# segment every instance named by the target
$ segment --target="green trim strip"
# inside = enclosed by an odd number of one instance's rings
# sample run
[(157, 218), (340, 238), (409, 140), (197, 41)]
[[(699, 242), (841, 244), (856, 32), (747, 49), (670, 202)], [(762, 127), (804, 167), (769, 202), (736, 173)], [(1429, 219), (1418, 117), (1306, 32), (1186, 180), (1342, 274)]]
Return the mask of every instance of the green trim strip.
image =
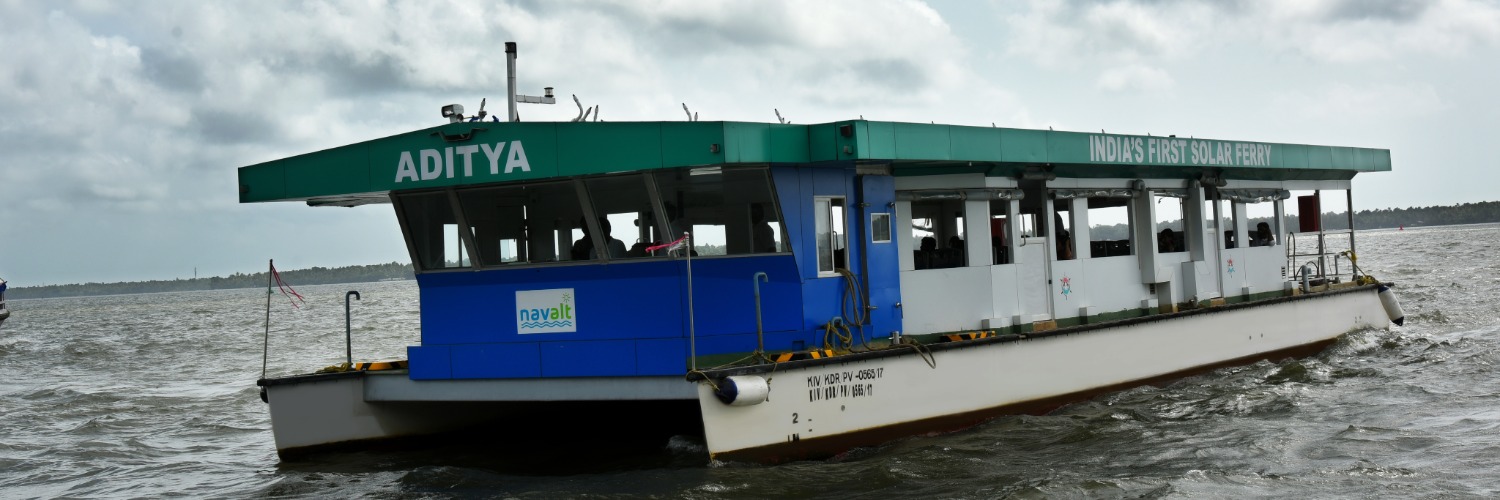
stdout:
[(1010, 177), (1031, 166), (1047, 166), (1059, 177), (1166, 178), (1195, 178), (1208, 171), (1232, 179), (1302, 180), (1347, 180), (1357, 173), (1391, 170), (1389, 150), (1181, 138), (868, 121), (861, 120), (809, 125), (721, 122), (454, 123), (239, 168), (240, 202), (282, 201), (347, 202), (350, 197), (376, 201), (389, 191), (532, 180), (681, 167), (748, 164), (890, 163), (897, 175), (924, 175), (971, 172)]

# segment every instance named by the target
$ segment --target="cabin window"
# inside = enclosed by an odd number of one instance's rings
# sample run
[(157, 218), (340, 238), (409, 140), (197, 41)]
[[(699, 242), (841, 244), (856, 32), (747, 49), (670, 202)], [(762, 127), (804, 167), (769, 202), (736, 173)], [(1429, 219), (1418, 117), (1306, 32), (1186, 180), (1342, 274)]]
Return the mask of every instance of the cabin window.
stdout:
[(1183, 198), (1175, 193), (1153, 193), (1153, 199), (1155, 216), (1153, 221), (1157, 236), (1157, 248), (1160, 253), (1182, 252), (1187, 250), (1183, 221)]
[(816, 244), (819, 275), (828, 276), (836, 275), (836, 269), (846, 269), (846, 260), (845, 200), (841, 197), (816, 197), (814, 201), (815, 230), (817, 240)]
[(570, 260), (568, 244), (582, 236), (584, 231), (579, 222), (583, 217), (575, 185), (569, 181), (548, 183), (460, 190), (458, 194), (465, 221), (471, 226), (479, 263), (485, 267), (530, 263), (552, 262)]
[[(573, 260), (598, 260), (602, 254), (614, 259), (650, 257), (644, 249), (654, 242), (668, 241), (668, 236), (655, 231), (654, 210), (645, 175), (625, 175), (589, 179), (585, 181), (589, 200), (592, 206), (596, 227), (590, 230), (590, 236), (581, 237), (573, 242), (570, 254)], [(584, 227), (590, 221), (579, 221)], [(673, 240), (681, 234), (671, 234)]]
[(737, 255), (786, 252), (790, 250), (767, 170), (763, 168), (727, 169), (710, 167), (656, 172), (654, 176), (657, 188), (669, 218), (680, 216), (682, 221), (673, 223), (691, 231), (695, 252), (700, 255)]
[(434, 270), (470, 267), (471, 263), (462, 233), (447, 192), (428, 192), (426, 193), (401, 195), (399, 198), (409, 245), (421, 270)]
[(1236, 231), (1238, 221), (1234, 218), (1233, 203), (1229, 200), (1205, 200), (1204, 217), (1206, 224), (1206, 233), (1211, 234), (1218, 234), (1220, 238), (1217, 238), (1224, 249), (1232, 249), (1238, 247)]
[(990, 232), (992, 251), (992, 264), (1011, 264), (1011, 245), (1008, 227), (1011, 222), (1010, 211), (1011, 202), (1007, 200), (990, 200)]
[(872, 243), (891, 243), (892, 225), (890, 213), (870, 213), (870, 231)]
[(1071, 200), (1054, 200), (1053, 222), (1055, 234), (1054, 242), (1056, 246), (1056, 254), (1057, 260), (1072, 260), (1076, 258), (1076, 251), (1074, 242), (1071, 235), (1074, 224)]
[(912, 237), (914, 241), (914, 264), (916, 270), (929, 269), (963, 267), (967, 265), (968, 261), (965, 249), (964, 201), (960, 196), (952, 199), (933, 199), (911, 202), (912, 224)]
[(1266, 246), (1274, 246), (1278, 244), (1278, 237), (1280, 233), (1280, 221), (1276, 220), (1276, 204), (1282, 202), (1277, 199), (1252, 203), (1246, 203), (1245, 208), (1249, 242), (1249, 247)]
[(1130, 198), (1106, 197), (1092, 197), (1087, 199), (1089, 231), (1089, 257), (1094, 258), (1132, 255)]
[(1021, 237), (1028, 237), (1041, 236), (1042, 232), (1037, 220), (1037, 214), (1023, 209), (1022, 213), (1017, 214), (1013, 218)]

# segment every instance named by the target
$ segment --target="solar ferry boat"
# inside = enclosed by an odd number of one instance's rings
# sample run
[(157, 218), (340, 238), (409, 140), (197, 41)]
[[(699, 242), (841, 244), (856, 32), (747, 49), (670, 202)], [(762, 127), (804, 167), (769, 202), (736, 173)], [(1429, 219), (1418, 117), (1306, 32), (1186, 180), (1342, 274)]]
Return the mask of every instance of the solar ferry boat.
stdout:
[[(715, 459), (768, 462), (821, 457), (903, 436), (965, 428), (999, 415), (1044, 412), (1097, 394), (1225, 366), (1317, 353), (1347, 332), (1399, 323), (1401, 314), (1387, 287), (1357, 271), (1352, 231), (1324, 231), (1317, 216), (1325, 192), (1350, 190), (1355, 174), (1391, 170), (1389, 151), (1379, 149), (859, 120), (812, 124), (680, 121), (594, 122), (462, 121), (239, 168), (240, 202), (294, 201), (316, 206), (383, 205), (391, 208), (408, 247), (420, 293), (421, 339), (394, 368), (262, 378), (277, 448), (283, 455), (333, 446), (575, 415), (629, 434), (633, 421), (686, 421)], [(1295, 190), (1302, 219), (1292, 228), (1285, 207)]]

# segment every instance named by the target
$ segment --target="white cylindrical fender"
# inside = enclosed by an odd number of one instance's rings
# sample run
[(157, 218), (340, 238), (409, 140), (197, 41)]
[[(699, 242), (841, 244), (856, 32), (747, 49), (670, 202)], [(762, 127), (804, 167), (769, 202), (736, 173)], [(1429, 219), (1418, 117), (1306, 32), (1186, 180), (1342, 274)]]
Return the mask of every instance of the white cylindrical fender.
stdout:
[(769, 391), (768, 381), (763, 377), (751, 375), (727, 377), (718, 383), (718, 389), (714, 394), (724, 403), (733, 406), (749, 406), (764, 402), (768, 399)]
[(1383, 285), (1379, 285), (1377, 290), (1382, 306), (1390, 319), (1395, 324), (1399, 326), (1404, 324), (1404, 312), (1391, 289)]

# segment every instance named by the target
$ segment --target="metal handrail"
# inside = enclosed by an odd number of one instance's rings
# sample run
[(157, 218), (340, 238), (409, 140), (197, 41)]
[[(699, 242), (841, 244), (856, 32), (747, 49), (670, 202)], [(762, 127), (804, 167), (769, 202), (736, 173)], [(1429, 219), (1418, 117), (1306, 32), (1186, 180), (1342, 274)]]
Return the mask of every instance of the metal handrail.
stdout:
[(352, 335), (351, 312), (351, 305), (350, 298), (357, 300), (361, 299), (360, 295), (358, 291), (348, 291), (346, 295), (346, 362), (352, 367)]
[[(1342, 275), (1340, 260), (1343, 250), (1352, 250), (1354, 238), (1354, 229), (1303, 233), (1291, 232), (1287, 233), (1286, 245), (1287, 271), (1299, 268), (1305, 258), (1313, 258), (1305, 262), (1313, 264), (1317, 272), (1317, 277), (1324, 278)], [(1298, 251), (1298, 234), (1315, 237), (1316, 246), (1314, 250), (1304, 252)], [(1343, 236), (1344, 245), (1329, 245), (1338, 241), (1330, 242), (1329, 236)], [(1328, 271), (1328, 257), (1333, 258), (1331, 275)]]

